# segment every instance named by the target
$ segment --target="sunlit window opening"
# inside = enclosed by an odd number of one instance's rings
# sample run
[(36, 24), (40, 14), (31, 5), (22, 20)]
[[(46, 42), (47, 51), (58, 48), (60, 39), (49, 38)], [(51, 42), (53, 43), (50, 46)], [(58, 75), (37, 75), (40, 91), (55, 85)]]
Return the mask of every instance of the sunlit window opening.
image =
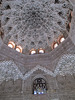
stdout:
[(56, 48), (58, 46), (58, 42), (53, 42), (51, 46), (52, 49)]
[(54, 45), (54, 47), (55, 49), (58, 45), (56, 42)]
[(42, 78), (38, 78), (34, 80), (33, 85), (33, 94), (45, 94), (47, 91), (46, 81)]
[(22, 53), (22, 47), (20, 46), (16, 46), (16, 51), (17, 51), (21, 53)]
[(9, 47), (11, 48), (15, 48), (15, 43), (12, 41), (11, 40), (8, 44)]
[(31, 49), (30, 52), (31, 55), (36, 54), (36, 50), (35, 49)]
[(63, 42), (65, 39), (63, 36), (60, 40), (60, 42)]
[(45, 53), (45, 50), (41, 48), (39, 49), (38, 50), (39, 55), (40, 54)]
[(60, 36), (58, 39), (58, 43), (62, 43), (65, 39), (64, 36)]

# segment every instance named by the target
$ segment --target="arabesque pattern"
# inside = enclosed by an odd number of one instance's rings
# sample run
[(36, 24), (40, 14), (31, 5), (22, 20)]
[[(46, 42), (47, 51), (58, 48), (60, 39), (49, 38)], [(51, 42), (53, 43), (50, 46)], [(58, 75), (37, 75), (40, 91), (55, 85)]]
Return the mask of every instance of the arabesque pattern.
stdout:
[(73, 75), (71, 74), (75, 73), (75, 55), (67, 54), (65, 55), (63, 55), (60, 60), (59, 60), (55, 70), (54, 73), (51, 71), (47, 69), (46, 68), (39, 65), (38, 65), (32, 69), (30, 70), (26, 73), (25, 74), (25, 75), (22, 74), (18, 67), (19, 66), (15, 66), (17, 65), (11, 60), (7, 61), (1, 61), (0, 64), (0, 83), (2, 83), (5, 79), (7, 81), (11, 79), (17, 80), (18, 79), (26, 80), (27, 78), (31, 76), (34, 72), (38, 70), (38, 69), (44, 72), (48, 75), (55, 77), (58, 75), (64, 76), (64, 75), (68, 74)]
[(68, 0), (59, 0), (59, 3), (55, 3), (55, 0), (15, 0), (16, 1), (12, 0), (8, 1), (3, 1), (2, 3), (1, 10), (2, 14), (1, 21), (1, 28), (2, 28), (4, 32), (4, 35), (3, 40), (7, 45), (10, 40), (15, 42), (17, 46), (18, 45), (21, 45), (25, 52), (33, 48), (37, 49), (40, 48), (44, 48), (44, 49), (49, 47), (53, 41), (57, 41), (56, 40), (59, 36), (63, 34), (63, 35), (67, 33), (66, 25), (69, 23), (68, 17), (73, 9), (72, 5), (71, 4)]

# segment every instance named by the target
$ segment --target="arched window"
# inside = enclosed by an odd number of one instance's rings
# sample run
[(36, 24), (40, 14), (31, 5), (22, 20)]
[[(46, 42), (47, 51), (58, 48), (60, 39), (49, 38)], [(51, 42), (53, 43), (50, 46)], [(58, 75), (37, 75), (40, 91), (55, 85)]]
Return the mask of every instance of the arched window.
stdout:
[(46, 81), (42, 78), (38, 78), (34, 80), (33, 85), (33, 94), (45, 94), (47, 91)]

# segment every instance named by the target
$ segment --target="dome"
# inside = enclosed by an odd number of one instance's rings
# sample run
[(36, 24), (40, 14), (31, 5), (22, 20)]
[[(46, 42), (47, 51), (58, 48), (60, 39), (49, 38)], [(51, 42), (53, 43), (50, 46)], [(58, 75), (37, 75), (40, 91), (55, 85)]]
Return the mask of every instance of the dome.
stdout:
[(20, 45), (23, 49), (23, 53), (26, 53), (33, 48), (36, 49), (41, 48), (45, 49), (46, 52), (50, 52), (51, 50), (51, 46), (54, 41), (56, 42), (58, 38), (58, 37), (63, 35), (65, 39), (68, 35), (69, 29), (70, 29), (71, 15), (73, 8), (71, 4), (68, 0), (35, 0), (17, 0), (13, 1), (12, 0), (8, 1), (4, 2), (3, 0), (1, 9), (2, 13), (1, 24), (1, 28), (3, 32), (2, 37), (3, 42), (8, 45), (9, 41), (14, 41), (16, 45)]

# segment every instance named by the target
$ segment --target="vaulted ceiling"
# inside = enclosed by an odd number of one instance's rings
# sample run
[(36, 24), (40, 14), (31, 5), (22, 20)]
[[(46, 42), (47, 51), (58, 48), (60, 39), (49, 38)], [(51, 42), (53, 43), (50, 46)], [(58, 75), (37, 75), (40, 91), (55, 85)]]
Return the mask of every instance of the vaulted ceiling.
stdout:
[(42, 48), (49, 52), (51, 51), (51, 44), (55, 41), (57, 41), (59, 36), (63, 35), (66, 38), (68, 36), (70, 28), (71, 19), (72, 15), (73, 7), (69, 1), (67, 0), (12, 0), (8, 1), (8, 0), (5, 1), (3, 0), (1, 4), (1, 35), (2, 39), (5, 44), (8, 44), (9, 41), (14, 41), (16, 45), (20, 45), (23, 49), (23, 53), (29, 52), (30, 49), (35, 48), (35, 49)]

